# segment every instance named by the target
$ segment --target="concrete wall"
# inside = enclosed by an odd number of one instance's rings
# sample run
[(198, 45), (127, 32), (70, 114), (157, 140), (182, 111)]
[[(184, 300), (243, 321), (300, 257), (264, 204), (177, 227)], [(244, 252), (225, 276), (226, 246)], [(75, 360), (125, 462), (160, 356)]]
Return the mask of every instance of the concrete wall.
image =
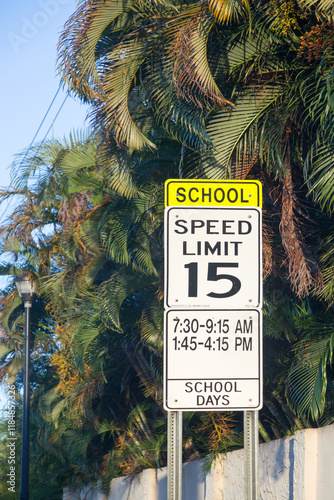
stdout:
[[(296, 432), (294, 436), (274, 441), (260, 445), (259, 476), (260, 500), (334, 500), (334, 425), (318, 429), (308, 429)], [(244, 450), (237, 450), (221, 456), (208, 474), (203, 472), (203, 462), (199, 460), (183, 464), (183, 500), (244, 500), (244, 467), (243, 462)], [(160, 470), (150, 469), (146, 470), (135, 479), (131, 481), (127, 478), (116, 478), (111, 483), (111, 490), (109, 496), (102, 495), (97, 486), (85, 487), (77, 491), (64, 490), (64, 500), (167, 500), (167, 472), (164, 468)]]

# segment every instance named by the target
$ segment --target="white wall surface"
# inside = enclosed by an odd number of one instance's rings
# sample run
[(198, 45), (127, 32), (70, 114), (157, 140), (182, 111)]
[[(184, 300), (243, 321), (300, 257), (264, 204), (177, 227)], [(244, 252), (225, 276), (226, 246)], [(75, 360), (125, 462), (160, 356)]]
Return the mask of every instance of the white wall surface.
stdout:
[[(260, 445), (259, 472), (259, 480), (260, 500), (334, 500), (334, 425), (318, 429), (308, 429), (296, 432), (294, 436), (277, 440)], [(245, 499), (244, 490), (244, 450), (237, 450), (223, 455), (216, 462), (209, 473), (203, 472), (203, 461), (199, 460), (183, 464), (182, 489), (182, 500), (241, 500)], [(93, 485), (80, 488), (76, 491), (65, 489), (63, 500), (167, 500), (167, 470), (164, 468), (160, 470), (147, 469), (132, 480), (128, 478), (117, 478), (112, 481), (109, 497), (100, 493), (98, 487)]]

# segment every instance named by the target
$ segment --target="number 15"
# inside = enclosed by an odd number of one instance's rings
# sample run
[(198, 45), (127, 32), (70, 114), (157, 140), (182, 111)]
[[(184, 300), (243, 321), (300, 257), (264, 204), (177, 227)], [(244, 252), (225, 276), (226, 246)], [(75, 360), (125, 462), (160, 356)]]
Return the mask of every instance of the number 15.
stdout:
[[(209, 292), (207, 295), (214, 298), (227, 298), (232, 296), (238, 293), (241, 287), (241, 283), (239, 279), (235, 276), (228, 274), (218, 274), (217, 271), (220, 268), (234, 268), (238, 267), (239, 263), (208, 263), (208, 271), (207, 280), (210, 281), (227, 280), (231, 282), (231, 287), (229, 291), (222, 293)], [(198, 297), (198, 262), (193, 262), (185, 265), (184, 267), (189, 270), (188, 277), (188, 297)]]

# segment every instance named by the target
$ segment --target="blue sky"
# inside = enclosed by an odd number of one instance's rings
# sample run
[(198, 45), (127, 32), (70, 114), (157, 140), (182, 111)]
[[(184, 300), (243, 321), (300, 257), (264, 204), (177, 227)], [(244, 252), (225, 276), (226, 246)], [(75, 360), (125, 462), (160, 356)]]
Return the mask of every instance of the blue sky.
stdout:
[[(60, 80), (56, 70), (57, 46), (58, 38), (64, 24), (77, 7), (76, 0), (16, 0), (12, 2), (3, 2), (1, 7), (0, 26), (0, 54), (2, 66), (2, 73), (0, 81), (0, 90), (2, 127), (0, 137), (0, 187), (10, 186), (10, 176), (9, 167), (15, 155), (29, 146), (59, 86)], [(86, 107), (68, 97), (48, 137), (62, 137), (74, 129), (85, 127)], [(66, 95), (66, 91), (60, 91), (35, 141), (41, 141), (52, 122)], [(4, 400), (4, 395), (0, 392), (0, 408)], [(1, 213), (5, 207), (0, 207)]]
[[(71, 14), (75, 11), (77, 4), (76, 0), (15, 0), (15, 2), (4, 2), (1, 8), (0, 28), (1, 38), (0, 50), (2, 66), (2, 76), (0, 82), (0, 92), (2, 117), (0, 178), (0, 186), (8, 186), (10, 181), (8, 166), (12, 161), (15, 154), (21, 151), (30, 144), (58, 88), (60, 80), (56, 70), (57, 46), (58, 38), (64, 24)], [(48, 137), (62, 137), (72, 130), (85, 126), (86, 107), (68, 97)], [(66, 94), (63, 90), (58, 96), (36, 140), (42, 140), (47, 130), (51, 124)]]

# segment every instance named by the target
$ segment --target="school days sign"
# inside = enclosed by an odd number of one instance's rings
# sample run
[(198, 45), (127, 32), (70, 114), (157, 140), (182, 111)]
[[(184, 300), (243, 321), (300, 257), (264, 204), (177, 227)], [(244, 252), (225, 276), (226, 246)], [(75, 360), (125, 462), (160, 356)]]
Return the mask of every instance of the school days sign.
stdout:
[(262, 349), (261, 322), (262, 316), (260, 310), (167, 310), (165, 316), (165, 375), (164, 394), (165, 408), (170, 411), (179, 410), (240, 410), (259, 409), (262, 405)]

